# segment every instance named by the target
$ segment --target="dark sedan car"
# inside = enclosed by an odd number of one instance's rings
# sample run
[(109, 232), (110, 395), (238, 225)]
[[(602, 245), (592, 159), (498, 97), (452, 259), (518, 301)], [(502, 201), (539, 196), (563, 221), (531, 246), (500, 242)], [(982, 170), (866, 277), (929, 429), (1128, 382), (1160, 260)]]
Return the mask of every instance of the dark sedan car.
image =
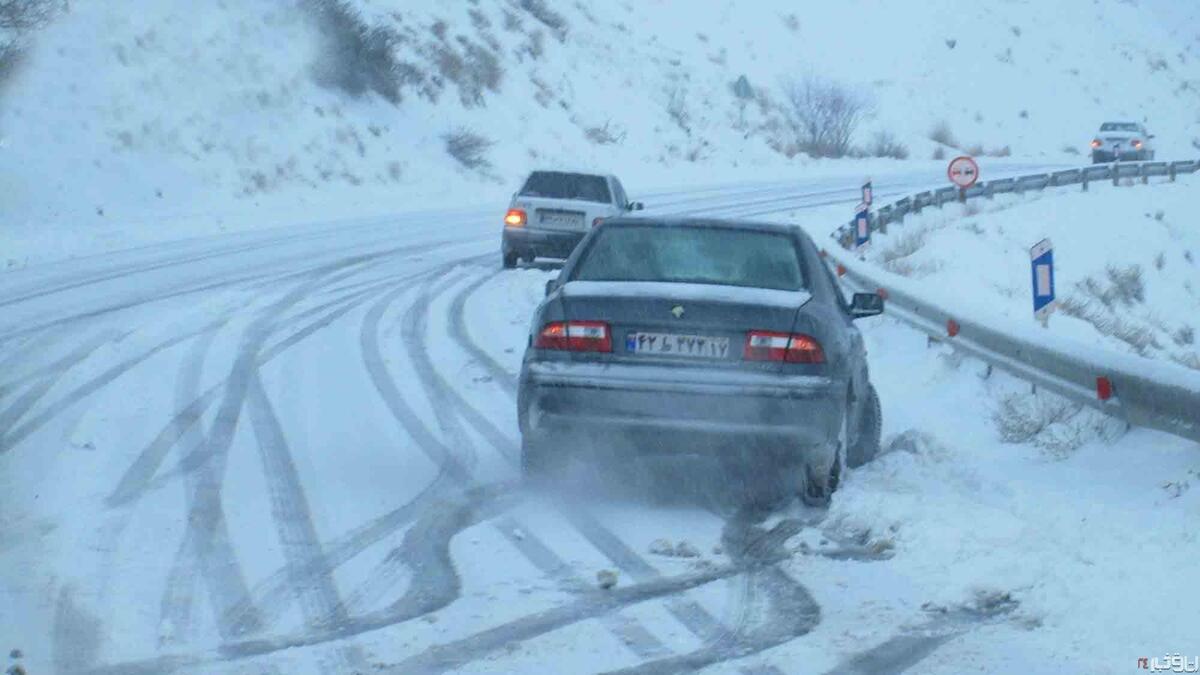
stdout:
[(884, 300), (876, 294), (856, 294), (848, 304), (810, 238), (798, 229), (782, 225), (711, 220), (619, 218), (608, 220), (587, 234), (555, 280), (547, 283), (547, 296), (535, 313), (520, 378), (518, 409), (526, 476), (540, 475), (574, 455), (605, 453), (715, 453), (734, 470), (751, 467), (750, 475), (780, 476), (809, 503), (824, 504), (837, 486), (843, 464), (855, 466), (873, 458), (879, 445), (880, 403), (870, 382), (862, 339), (852, 320), (882, 313)]

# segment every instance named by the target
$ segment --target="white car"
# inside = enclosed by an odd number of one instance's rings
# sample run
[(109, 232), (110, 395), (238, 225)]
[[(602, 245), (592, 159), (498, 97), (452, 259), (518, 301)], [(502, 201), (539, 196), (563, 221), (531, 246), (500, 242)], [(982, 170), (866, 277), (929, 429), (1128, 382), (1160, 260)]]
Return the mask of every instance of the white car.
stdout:
[(1093, 164), (1116, 161), (1138, 161), (1153, 160), (1155, 154), (1152, 142), (1155, 137), (1147, 131), (1143, 124), (1132, 122), (1106, 122), (1101, 125), (1098, 135), (1091, 142)]
[(538, 170), (531, 173), (513, 198), (504, 219), (502, 242), (502, 259), (504, 268), (514, 268), (519, 260), (531, 262), (538, 257), (566, 259), (587, 232), (606, 218), (622, 215), (644, 208), (640, 202), (630, 202), (621, 183), (615, 176), (574, 172)]

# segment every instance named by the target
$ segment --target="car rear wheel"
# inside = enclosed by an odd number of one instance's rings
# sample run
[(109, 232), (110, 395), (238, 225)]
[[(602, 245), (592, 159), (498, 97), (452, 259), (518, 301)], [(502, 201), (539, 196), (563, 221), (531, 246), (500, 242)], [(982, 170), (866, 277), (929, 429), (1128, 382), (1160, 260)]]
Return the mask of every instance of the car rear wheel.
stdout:
[(845, 460), (849, 437), (849, 426), (851, 417), (848, 409), (843, 417), (838, 437), (835, 443), (833, 463), (827, 468), (814, 467), (811, 463), (805, 465), (803, 481), (799, 495), (803, 503), (811, 507), (825, 508), (829, 505), (833, 494), (837, 489), (845, 469)]
[(849, 446), (845, 457), (847, 467), (854, 468), (860, 467), (875, 458), (879, 451), (881, 438), (881, 406), (875, 387), (868, 385), (868, 391), (857, 435)]
[(518, 262), (519, 258), (518, 254), (515, 252), (504, 252), (502, 261), (504, 269), (510, 269), (515, 268)]

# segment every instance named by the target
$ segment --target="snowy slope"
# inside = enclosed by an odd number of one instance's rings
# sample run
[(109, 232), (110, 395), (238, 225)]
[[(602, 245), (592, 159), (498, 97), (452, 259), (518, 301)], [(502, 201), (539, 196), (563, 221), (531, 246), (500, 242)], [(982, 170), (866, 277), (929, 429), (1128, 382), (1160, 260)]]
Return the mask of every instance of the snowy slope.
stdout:
[(1028, 249), (1043, 238), (1050, 238), (1055, 248), (1056, 289), (1061, 306), (1048, 325), (1052, 332), (1087, 343), (1200, 368), (1197, 316), (1200, 312), (1200, 234), (1196, 227), (1197, 179), (1188, 176), (1176, 182), (1116, 187), (1096, 183), (1087, 194), (1071, 188), (950, 205), (908, 218), (874, 240), (866, 259), (888, 271), (911, 278), (923, 296), (966, 311), (982, 311), (1015, 324), (1033, 324)]
[[(799, 6), (791, 2), (523, 2), (412, 3), (354, 0), (369, 28), (389, 37), (394, 62), (402, 71), (397, 104), (369, 91), (359, 97), (316, 84), (317, 76), (341, 64), (334, 32), (295, 3), (73, 2), (69, 13), (38, 35), (22, 69), (2, 91), (0, 167), (3, 267), (182, 236), (351, 215), (395, 213), (419, 206), (498, 203), (529, 167), (558, 164), (618, 171), (635, 193), (674, 185), (889, 171), (895, 160), (830, 162), (780, 155), (780, 81), (813, 72), (867, 93), (874, 108), (856, 140), (866, 146), (875, 131), (888, 130), (911, 149), (913, 161), (927, 162), (937, 145), (926, 137), (934, 124), (945, 120), (959, 144), (1055, 162), (1076, 161), (1063, 147), (1083, 148), (1098, 122), (1107, 117), (1145, 118), (1159, 135), (1160, 158), (1175, 155), (1199, 135), (1196, 7), (1163, 2), (1163, 12), (1119, 0), (1003, 4), (837, 2)], [(469, 170), (447, 155), (444, 134), (469, 130), (494, 143), (479, 159), (490, 164)], [(757, 99), (743, 105), (731, 85), (745, 74)]]

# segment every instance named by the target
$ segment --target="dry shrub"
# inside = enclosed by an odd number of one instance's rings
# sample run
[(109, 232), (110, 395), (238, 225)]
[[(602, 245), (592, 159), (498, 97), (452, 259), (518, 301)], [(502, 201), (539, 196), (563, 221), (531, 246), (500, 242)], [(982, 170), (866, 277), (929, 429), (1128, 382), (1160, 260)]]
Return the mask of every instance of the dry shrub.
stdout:
[(871, 109), (870, 101), (866, 95), (837, 82), (811, 75), (797, 80), (786, 80), (782, 86), (785, 118), (790, 126), (801, 149), (811, 156), (838, 158), (846, 156), (850, 148), (853, 135), (859, 124)]
[(518, 0), (516, 4), (521, 9), (528, 13), (552, 31), (560, 42), (565, 41), (569, 26), (565, 18), (560, 14), (549, 8), (544, 0)]
[(931, 129), (928, 137), (935, 142), (948, 147), (957, 148), (958, 144), (947, 122), (943, 120), (935, 124)]
[(420, 83), (421, 75), (412, 65), (398, 61), (395, 55), (395, 47), (403, 40), (397, 33), (388, 28), (368, 26), (359, 12), (343, 0), (305, 0), (303, 7), (316, 25), (323, 42), (320, 57), (313, 63), (312, 70), (315, 81), (321, 86), (342, 91), (356, 98), (372, 91), (395, 105), (401, 102), (403, 88)]
[(891, 158), (903, 160), (909, 158), (909, 152), (908, 148), (897, 140), (894, 135), (887, 131), (880, 131), (875, 134), (870, 145), (868, 147), (867, 152), (870, 156)]
[(443, 136), (447, 153), (456, 160), (464, 167), (471, 170), (482, 170), (490, 168), (491, 164), (486, 155), (494, 144), (494, 142), (472, 131), (460, 128), (448, 133)]

